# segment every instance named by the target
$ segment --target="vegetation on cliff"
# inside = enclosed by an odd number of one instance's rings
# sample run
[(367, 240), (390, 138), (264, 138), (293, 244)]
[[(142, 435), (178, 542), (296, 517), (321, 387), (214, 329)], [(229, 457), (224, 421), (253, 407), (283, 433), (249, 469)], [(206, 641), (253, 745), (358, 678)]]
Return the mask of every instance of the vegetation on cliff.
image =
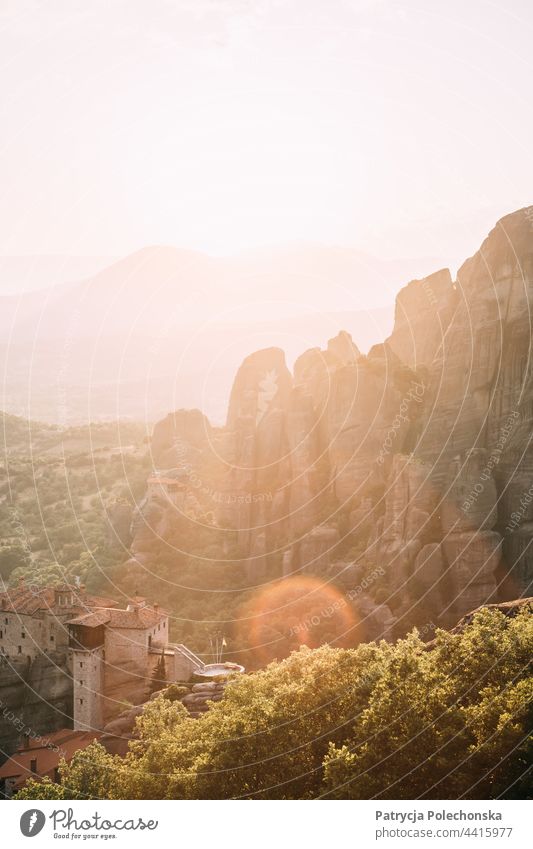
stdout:
[[(510, 619), (497, 610), (482, 610), (456, 634), (438, 630), (432, 645), (423, 644), (416, 631), (394, 644), (369, 642), (354, 649), (303, 649), (257, 673), (240, 677), (227, 687), (225, 698), (199, 720), (190, 719), (182, 704), (160, 695), (150, 702), (138, 720), (138, 736), (125, 759), (111, 756), (97, 743), (76, 755), (70, 765), (62, 764), (60, 795), (65, 799), (98, 798), (251, 798), (274, 799), (339, 798), (527, 798), (532, 765), (533, 680), (530, 665), (533, 648), (533, 621), (529, 607)], [(58, 798), (58, 787), (29, 780), (18, 799)]]

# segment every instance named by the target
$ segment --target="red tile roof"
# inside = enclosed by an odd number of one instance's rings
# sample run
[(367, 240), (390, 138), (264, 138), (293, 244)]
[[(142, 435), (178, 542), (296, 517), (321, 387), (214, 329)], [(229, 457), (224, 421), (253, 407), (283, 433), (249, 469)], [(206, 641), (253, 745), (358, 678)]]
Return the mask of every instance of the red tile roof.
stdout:
[[(0, 593), (0, 610), (23, 615), (33, 615), (42, 610), (48, 610), (56, 614), (64, 613), (72, 615), (83, 612), (95, 607), (111, 607), (116, 606), (116, 602), (111, 599), (89, 595), (75, 586), (64, 585), (60, 587), (46, 587), (38, 588), (27, 585), (22, 585)], [(56, 600), (57, 591), (72, 595), (72, 603), (60, 605)]]
[(149, 606), (129, 610), (131, 611), (114, 609), (108, 611), (110, 615), (109, 627), (121, 628), (142, 629), (150, 628), (159, 623), (168, 617), (168, 613), (159, 608), (155, 609)]
[(111, 628), (148, 629), (159, 623), (168, 617), (168, 613), (159, 608), (155, 609), (147, 605), (130, 610), (116, 609), (98, 609), (86, 614), (67, 621), (67, 625), (78, 625), (88, 627), (97, 627), (101, 625), (107, 625)]
[(110, 619), (109, 610), (103, 609), (101, 610), (96, 610), (79, 616), (69, 620), (68, 619), (66, 625), (81, 625), (87, 627), (96, 627), (108, 623)]
[[(20, 748), (0, 768), (0, 779), (11, 779), (14, 783), (14, 790), (19, 789), (29, 777), (38, 779), (47, 776), (54, 779), (54, 771), (63, 757), (67, 762), (71, 760), (75, 752), (85, 748), (95, 740), (99, 740), (102, 735), (98, 732), (86, 732), (63, 729), (59, 731), (44, 735), (34, 740), (28, 739), (28, 747)], [(36, 760), (36, 771), (32, 773), (31, 766), (31, 760)]]

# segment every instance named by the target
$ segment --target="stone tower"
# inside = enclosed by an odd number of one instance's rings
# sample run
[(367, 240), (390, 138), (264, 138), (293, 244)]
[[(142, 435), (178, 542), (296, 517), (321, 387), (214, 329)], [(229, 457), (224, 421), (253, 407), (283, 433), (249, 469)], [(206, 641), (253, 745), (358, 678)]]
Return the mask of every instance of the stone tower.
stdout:
[(71, 648), (72, 677), (73, 685), (73, 724), (75, 730), (98, 731), (103, 727), (104, 660), (104, 650), (103, 645), (95, 648)]

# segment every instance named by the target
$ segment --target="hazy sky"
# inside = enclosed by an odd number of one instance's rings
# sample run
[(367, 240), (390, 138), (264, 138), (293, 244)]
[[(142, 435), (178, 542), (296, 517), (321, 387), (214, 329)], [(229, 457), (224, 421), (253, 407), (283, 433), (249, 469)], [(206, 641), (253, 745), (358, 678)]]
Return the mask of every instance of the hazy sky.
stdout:
[(532, 169), (533, 4), (528, 0), (493, 2), (446, 0), (391, 2), (374, 0), (65, 0), (0, 0), (1, 113), (0, 172), (0, 255), (53, 254), (120, 256), (148, 244), (169, 244), (229, 255), (264, 245), (300, 240), (351, 245), (382, 257), (439, 256), (453, 263), (474, 251), (499, 216), (533, 202)]

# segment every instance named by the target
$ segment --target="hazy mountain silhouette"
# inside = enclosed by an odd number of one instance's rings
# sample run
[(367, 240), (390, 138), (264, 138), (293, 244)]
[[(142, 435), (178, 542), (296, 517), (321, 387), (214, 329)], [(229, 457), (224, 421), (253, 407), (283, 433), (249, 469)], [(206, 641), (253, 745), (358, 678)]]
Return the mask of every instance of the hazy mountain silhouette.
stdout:
[(265, 249), (234, 258), (221, 258), (165, 246), (147, 247), (116, 262), (86, 280), (0, 298), (0, 361), (4, 386), (2, 407), (7, 411), (64, 424), (121, 415), (153, 419), (171, 407), (200, 406), (215, 422), (223, 419), (234, 370), (247, 353), (273, 344), (285, 348), (289, 362), (305, 348), (320, 345), (343, 328), (349, 331), (362, 351), (388, 335), (392, 326), (394, 295), (401, 285), (438, 267), (438, 259), (382, 261), (348, 248), (313, 245), (296, 245), (285, 248)]

